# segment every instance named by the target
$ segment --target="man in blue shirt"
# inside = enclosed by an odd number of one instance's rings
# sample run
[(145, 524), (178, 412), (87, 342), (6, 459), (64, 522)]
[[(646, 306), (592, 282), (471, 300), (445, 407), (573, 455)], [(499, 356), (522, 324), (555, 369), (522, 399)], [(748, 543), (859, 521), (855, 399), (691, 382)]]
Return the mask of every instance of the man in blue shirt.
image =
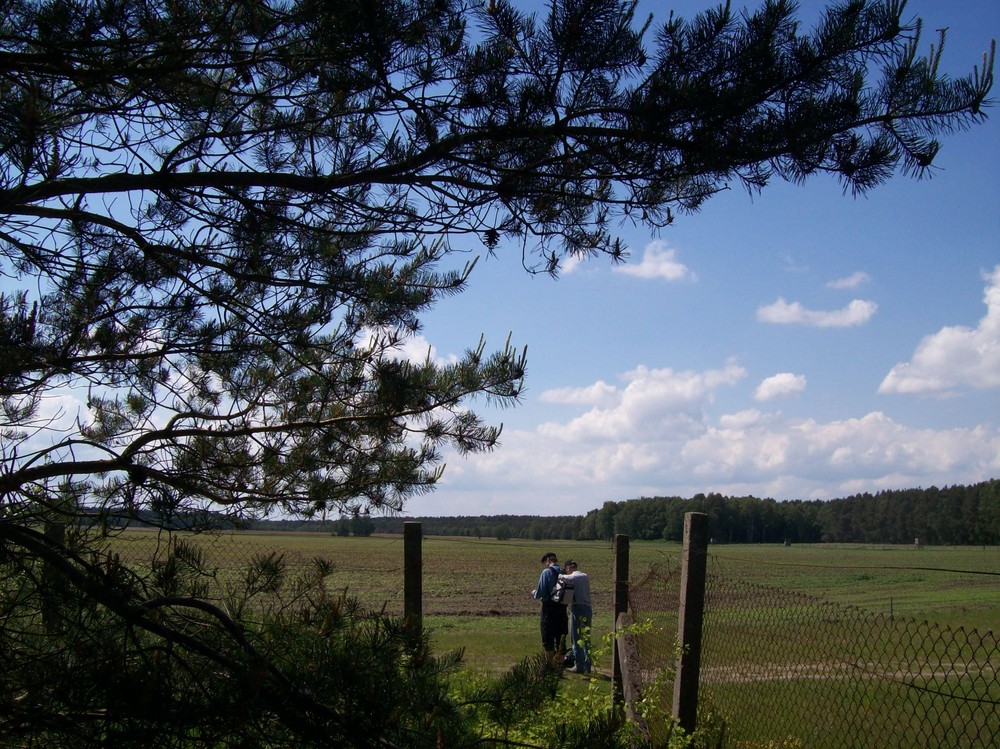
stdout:
[(559, 576), (563, 571), (558, 564), (555, 552), (549, 552), (542, 556), (541, 562), (544, 567), (540, 575), (536, 589), (532, 591), (533, 598), (541, 601), (541, 635), (544, 652), (554, 664), (561, 664), (566, 635), (568, 635), (567, 606), (553, 601), (552, 596)]

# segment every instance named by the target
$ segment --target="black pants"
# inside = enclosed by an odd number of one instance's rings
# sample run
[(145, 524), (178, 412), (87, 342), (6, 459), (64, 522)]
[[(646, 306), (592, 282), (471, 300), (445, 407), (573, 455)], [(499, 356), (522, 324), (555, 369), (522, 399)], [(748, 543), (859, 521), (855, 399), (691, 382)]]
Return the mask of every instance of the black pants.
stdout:
[(553, 651), (557, 649), (568, 633), (568, 627), (567, 606), (562, 604), (547, 601), (543, 601), (541, 612), (541, 633), (543, 648), (547, 651)]

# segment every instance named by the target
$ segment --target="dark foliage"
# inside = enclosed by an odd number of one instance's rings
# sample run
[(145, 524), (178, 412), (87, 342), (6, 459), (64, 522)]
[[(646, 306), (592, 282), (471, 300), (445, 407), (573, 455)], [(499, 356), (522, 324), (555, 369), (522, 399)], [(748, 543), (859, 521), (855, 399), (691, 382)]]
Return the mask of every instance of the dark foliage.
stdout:
[[(488, 516), (411, 518), (419, 522), (425, 535), (494, 536), (496, 527), (508, 530), (508, 537), (531, 539), (610, 540), (619, 532), (637, 540), (682, 541), (685, 512), (704, 512), (710, 516), (710, 533), (716, 543), (813, 543), (826, 542), (912, 544), (917, 539), (926, 544), (969, 545), (1000, 545), (1000, 479), (977, 484), (881, 491), (825, 501), (815, 500), (778, 501), (750, 496), (734, 497), (713, 493), (690, 497), (647, 497), (606, 503), (582, 516)], [(402, 534), (405, 518), (372, 518), (375, 533)], [(310, 522), (278, 521), (258, 524), (262, 528), (324, 531), (326, 527)]]
[[(923, 174), (939, 148), (938, 136), (982, 121), (992, 81), (992, 55), (964, 79), (939, 73), (940, 43), (930, 58), (917, 56), (921, 25), (905, 21), (899, 0), (855, 0), (832, 5), (815, 30), (800, 29), (790, 0), (771, 0), (745, 16), (724, 6), (690, 19), (636, 24), (633, 1), (558, 0), (536, 18), (501, 0), (400, 0), (392, 2), (80, 0), (1, 0), (0, 9), (0, 273), (23, 291), (0, 291), (0, 392), (4, 430), (0, 497), (20, 509), (38, 498), (65, 511), (83, 505), (188, 516), (211, 507), (238, 516), (266, 514), (277, 505), (297, 513), (402, 507), (407, 497), (432, 487), (440, 475), (441, 449), (490, 450), (500, 434), (466, 407), (476, 397), (514, 404), (523, 386), (525, 355), (509, 345), (490, 355), (482, 341), (451, 365), (399, 353), (429, 307), (464, 288), (472, 264), (454, 263), (455, 251), (519, 249), (527, 267), (554, 272), (565, 256), (624, 255), (613, 229), (619, 220), (661, 227), (735, 183), (759, 190), (775, 177), (798, 182), (821, 171), (838, 175), (848, 191), (867, 191), (895, 173)], [(86, 409), (52, 420), (43, 415), (44, 398), (64, 388), (86, 396)]]
[(863, 543), (913, 544), (917, 538), (924, 544), (973, 545), (1000, 545), (1000, 479), (972, 485), (886, 491), (827, 501), (797, 501), (782, 502), (752, 497), (725, 497), (719, 494), (699, 495), (687, 500), (676, 498), (646, 498), (618, 503), (608, 503), (586, 515), (582, 529), (583, 537), (610, 538), (609, 533), (625, 533), (636, 539), (664, 539), (681, 542), (683, 535), (683, 513), (702, 512), (709, 514), (710, 534), (716, 543), (779, 543), (786, 540), (798, 543), (838, 542)]
[(6, 666), (1, 675), (0, 745), (7, 746), (92, 747), (347, 747), (468, 745), (476, 739), (467, 720), (447, 695), (449, 675), (458, 658), (431, 656), (426, 635), (399, 620), (365, 611), (345, 597), (329, 597), (322, 583), (330, 568), (322, 563), (290, 580), (280, 557), (255, 558), (243, 581), (221, 600), (206, 600), (204, 583), (215, 575), (191, 546), (175, 545), (148, 576), (137, 575), (114, 554), (89, 551), (85, 557), (52, 545), (41, 533), (5, 528), (0, 574), (4, 617), (0, 631), (0, 653)]

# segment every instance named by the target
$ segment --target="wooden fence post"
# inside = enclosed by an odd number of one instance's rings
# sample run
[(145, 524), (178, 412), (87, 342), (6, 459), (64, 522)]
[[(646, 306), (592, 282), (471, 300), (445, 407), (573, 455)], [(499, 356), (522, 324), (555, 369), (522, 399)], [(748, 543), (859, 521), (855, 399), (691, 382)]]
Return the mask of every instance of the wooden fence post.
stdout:
[(405, 521), (404, 526), (404, 618), (408, 625), (420, 629), (422, 625), (422, 528), (420, 521)]
[[(66, 582), (61, 572), (47, 560), (42, 564), (42, 598), (41, 615), (43, 623), (47, 631), (54, 632), (62, 617), (62, 608), (65, 604), (64, 595), (66, 588)], [(46, 520), (44, 526), (44, 535), (54, 546), (61, 547), (65, 544), (66, 528), (66, 523), (60, 520)]]
[(684, 538), (678, 620), (678, 637), (681, 650), (676, 671), (673, 700), (673, 712), (681, 727), (689, 734), (695, 730), (698, 699), (698, 687), (700, 671), (702, 632), (706, 583), (708, 535), (708, 517), (705, 513), (685, 513)]
[(614, 586), (613, 591), (614, 635), (613, 662), (612, 666), (613, 698), (616, 706), (620, 706), (624, 700), (624, 696), (622, 676), (622, 666), (618, 643), (618, 624), (621, 613), (628, 613), (629, 574), (629, 536), (622, 534), (616, 534), (614, 538)]

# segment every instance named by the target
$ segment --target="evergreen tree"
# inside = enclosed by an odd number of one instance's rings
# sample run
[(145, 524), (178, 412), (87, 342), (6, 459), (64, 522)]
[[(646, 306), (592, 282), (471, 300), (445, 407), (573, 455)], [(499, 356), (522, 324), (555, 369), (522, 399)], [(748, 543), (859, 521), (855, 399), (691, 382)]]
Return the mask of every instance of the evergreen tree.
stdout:
[[(687, 21), (671, 16), (648, 42), (633, 19), (634, 3), (611, 0), (557, 0), (541, 19), (505, 3), (453, 0), (341, 3), (196, 0), (192, 3), (6, 0), (0, 38), (5, 129), (0, 132), (0, 270), (26, 290), (0, 293), (0, 336), (6, 348), (0, 377), (5, 429), (0, 490), (14, 508), (61, 492), (75, 505), (155, 510), (165, 516), (213, 508), (241, 517), (274, 508), (303, 512), (341, 507), (400, 509), (408, 496), (431, 488), (439, 476), (442, 445), (473, 452), (495, 447), (498, 431), (465, 407), (477, 395), (513, 404), (521, 393), (525, 357), (510, 345), (490, 354), (481, 342), (454, 364), (404, 360), (398, 351), (431, 305), (463, 288), (470, 272), (437, 269), (451, 251), (516, 241), (541, 268), (555, 271), (562, 257), (622, 252), (612, 233), (614, 217), (663, 226), (737, 180), (756, 190), (776, 176), (798, 181), (818, 172), (835, 172), (852, 191), (866, 191), (899, 170), (920, 174), (940, 147), (933, 135), (978, 122), (992, 82), (992, 62), (961, 81), (939, 77), (937, 60), (918, 57), (919, 27), (904, 24), (901, 3), (858, 0), (832, 7), (817, 31), (802, 33), (791, 2), (772, 0), (745, 18), (722, 7)], [(44, 399), (63, 388), (88, 393), (87, 410), (55, 424), (43, 419)]]
[[(471, 452), (494, 449), (500, 432), (469, 408), (477, 397), (513, 405), (523, 391), (525, 353), (508, 343), (491, 352), (481, 340), (453, 363), (408, 359), (401, 351), (430, 307), (464, 288), (475, 263), (455, 269), (454, 251), (518, 248), (530, 270), (556, 272), (563, 258), (625, 254), (613, 231), (616, 219), (662, 227), (736, 181), (756, 191), (775, 178), (799, 181), (822, 171), (839, 175), (848, 190), (863, 193), (898, 172), (920, 174), (932, 164), (940, 134), (981, 121), (992, 78), (992, 57), (966, 79), (939, 76), (937, 60), (918, 57), (919, 25), (907, 25), (896, 0), (855, 0), (832, 7), (816, 31), (803, 33), (788, 0), (772, 0), (745, 17), (722, 7), (687, 21), (672, 16), (654, 30), (634, 19), (635, 3), (618, 0), (556, 0), (536, 19), (503, 0), (224, 0), (0, 0), (0, 275), (0, 405), (0, 520), (5, 610), (57, 593), (62, 616), (80, 624), (71, 638), (26, 624), (4, 630), (5, 694), (17, 696), (20, 719), (1, 724), (15, 742), (46, 744), (46, 735), (112, 735), (92, 716), (142, 724), (144, 705), (89, 693), (93, 701), (60, 700), (58, 688), (98, 683), (122, 649), (102, 640), (106, 660), (75, 660), (72, 645), (115, 630), (141, 644), (134, 674), (165, 668), (167, 689), (197, 651), (212, 664), (192, 676), (241, 684), (257, 719), (252, 740), (208, 735), (206, 744), (306, 745), (327, 727), (354, 720), (353, 685), (316, 683), (335, 671), (288, 676), (294, 664), (249, 647), (244, 623), (205, 610), (195, 596), (166, 596), (137, 582), (101, 544), (99, 530), (140, 518), (171, 527), (219, 527), (281, 511), (293, 514), (395, 510), (440, 479), (442, 448)], [(86, 407), (61, 419), (48, 405), (67, 391), (86, 396)], [(382, 671), (373, 655), (366, 685), (375, 694), (400, 670)], [(601, 538), (614, 532), (612, 509), (595, 526)], [(90, 663), (67, 684), (63, 663)], [(198, 627), (181, 626), (193, 609), (205, 614)], [(68, 522), (74, 533), (39, 533)]]

